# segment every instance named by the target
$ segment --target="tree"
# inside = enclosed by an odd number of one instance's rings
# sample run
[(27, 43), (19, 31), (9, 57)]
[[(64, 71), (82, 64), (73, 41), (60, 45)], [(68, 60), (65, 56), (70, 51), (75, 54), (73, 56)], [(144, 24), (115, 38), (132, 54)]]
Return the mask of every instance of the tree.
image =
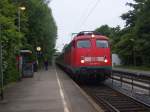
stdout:
[[(3, 63), (4, 73), (5, 75), (4, 80), (5, 84), (9, 83), (9, 82), (17, 80), (19, 75), (17, 69), (16, 64), (16, 55), (18, 55), (20, 50), (23, 49), (29, 49), (33, 51), (34, 52), (34, 56), (36, 55), (35, 51), (37, 46), (41, 46), (43, 50), (42, 53), (44, 54), (43, 58), (48, 58), (50, 61), (52, 58), (52, 56), (55, 51), (54, 49), (56, 41), (57, 32), (57, 28), (54, 20), (52, 14), (51, 10), (48, 6), (48, 1), (50, 0), (1, 0), (0, 3), (0, 24), (2, 27), (2, 34), (3, 54), (3, 58), (4, 56)], [(18, 11), (20, 6), (25, 6), (26, 10), (21, 12), (20, 14), (21, 22), (21, 29), (19, 33), (18, 28)]]
[(57, 30), (57, 28), (54, 19), (53, 19), (51, 10), (48, 6), (47, 2), (42, 0), (30, 0), (28, 4), (28, 9), (29, 21), (28, 19), (29, 27), (29, 33), (27, 35), (27, 40), (30, 45), (35, 49), (37, 46), (41, 46), (44, 58), (52, 59), (52, 55), (53, 55), (56, 42)]
[(19, 32), (18, 31), (17, 26), (15, 24), (16, 10), (17, 10), (15, 6), (8, 0), (4, 0), (0, 1), (0, 21), (2, 38), (1, 38), (3, 49), (3, 69), (5, 75), (4, 76), (4, 82), (5, 84), (11, 81), (13, 81), (17, 79), (18, 75), (16, 67), (16, 59), (15, 55), (18, 51), (22, 43), (20, 43), (21, 39), (23, 38), (23, 34)]
[[(121, 36), (121, 40), (117, 43), (116, 44), (116, 48), (120, 54), (122, 58), (124, 54), (125, 55), (127, 56), (124, 58), (124, 62), (128, 62), (127, 64), (139, 65), (150, 66), (150, 56), (149, 58), (150, 52), (150, 15), (150, 1), (148, 0), (133, 0), (136, 2), (134, 3), (126, 3), (129, 5), (134, 9), (132, 10), (131, 10), (121, 16), (124, 21), (125, 19), (126, 23), (126, 27), (122, 30), (126, 30), (127, 28), (127, 32), (126, 32)], [(119, 48), (121, 44), (122, 47), (123, 46), (127, 45), (126, 48), (122, 49), (123, 48)], [(132, 45), (132, 49), (131, 47)], [(130, 51), (130, 55), (129, 53)], [(133, 55), (134, 53), (134, 57)], [(131, 41), (132, 40), (134, 41)], [(133, 61), (134, 60), (136, 61)]]

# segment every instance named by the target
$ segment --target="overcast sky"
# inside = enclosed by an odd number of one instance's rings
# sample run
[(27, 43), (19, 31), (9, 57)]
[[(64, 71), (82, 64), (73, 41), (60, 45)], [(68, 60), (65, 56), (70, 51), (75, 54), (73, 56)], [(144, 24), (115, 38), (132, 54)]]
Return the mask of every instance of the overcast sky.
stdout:
[(129, 6), (126, 6), (127, 1), (128, 2), (133, 2), (133, 0), (52, 0), (52, 2), (48, 5), (51, 7), (53, 15), (57, 25), (58, 29), (58, 34), (56, 48), (60, 51), (63, 47), (63, 45), (70, 42), (71, 38), (71, 33), (82, 31), (90, 31), (94, 30), (102, 25), (106, 24), (112, 27), (119, 25), (122, 27), (125, 25), (125, 22), (119, 17), (124, 13), (131, 9)]

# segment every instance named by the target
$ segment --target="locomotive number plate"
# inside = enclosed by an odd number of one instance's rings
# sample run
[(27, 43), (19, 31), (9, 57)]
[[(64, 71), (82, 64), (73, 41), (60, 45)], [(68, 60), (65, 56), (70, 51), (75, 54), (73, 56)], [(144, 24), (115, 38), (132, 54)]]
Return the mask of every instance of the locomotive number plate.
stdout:
[(83, 59), (87, 62), (90, 62), (91, 61), (91, 57), (86, 57)]
[(100, 61), (104, 61), (104, 57), (86, 57), (84, 58), (85, 62), (91, 62)]
[(104, 61), (104, 57), (96, 57), (96, 61)]

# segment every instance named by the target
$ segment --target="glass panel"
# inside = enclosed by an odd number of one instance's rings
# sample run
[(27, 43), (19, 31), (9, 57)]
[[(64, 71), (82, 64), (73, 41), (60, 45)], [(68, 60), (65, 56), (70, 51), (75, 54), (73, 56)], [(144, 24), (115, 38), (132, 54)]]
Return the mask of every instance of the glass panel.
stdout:
[(91, 46), (90, 40), (78, 40), (77, 43), (77, 47), (80, 48), (90, 48)]
[(96, 46), (99, 48), (108, 48), (108, 41), (106, 40), (96, 40)]

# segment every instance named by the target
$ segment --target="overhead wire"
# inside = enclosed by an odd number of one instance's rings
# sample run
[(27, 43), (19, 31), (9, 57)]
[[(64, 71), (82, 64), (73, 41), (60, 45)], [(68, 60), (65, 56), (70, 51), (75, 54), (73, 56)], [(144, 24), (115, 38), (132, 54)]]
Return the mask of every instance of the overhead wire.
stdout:
[(89, 17), (93, 12), (94, 10), (98, 5), (100, 1), (101, 0), (97, 0), (90, 11), (89, 12), (85, 18), (84, 18), (79, 27), (81, 29), (83, 25), (85, 25), (86, 22)]
[[(83, 11), (81, 16), (75, 25), (80, 24), (78, 23), (82, 23), (80, 22), (83, 17), (86, 16), (85, 13), (86, 15), (85, 11), (86, 13), (89, 7), (89, 5), (93, 3), (93, 0), (91, 0), (88, 4), (84, 11)], [(78, 27), (77, 25), (75, 28), (75, 31)]]

